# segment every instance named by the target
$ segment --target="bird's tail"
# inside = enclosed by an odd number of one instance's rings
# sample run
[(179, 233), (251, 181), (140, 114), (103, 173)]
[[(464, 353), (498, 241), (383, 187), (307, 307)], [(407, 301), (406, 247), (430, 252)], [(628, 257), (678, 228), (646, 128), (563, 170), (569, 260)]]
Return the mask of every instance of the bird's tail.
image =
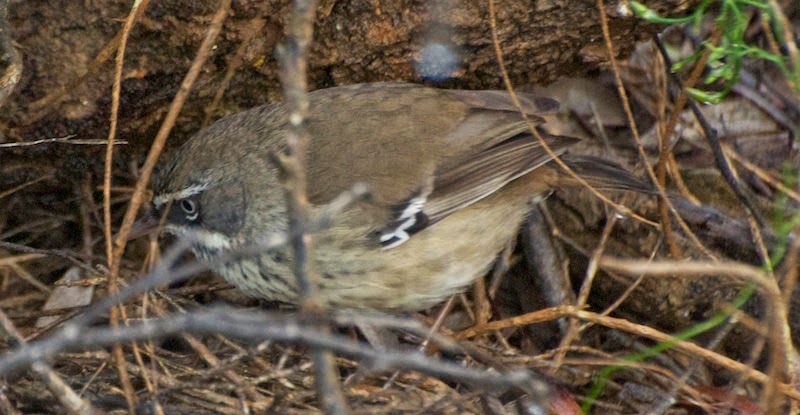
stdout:
[[(655, 193), (655, 189), (647, 182), (635, 176), (623, 167), (616, 163), (601, 158), (589, 156), (565, 154), (561, 156), (561, 160), (590, 185), (601, 190), (628, 190), (648, 194)], [(569, 181), (578, 182), (562, 170), (562, 179)]]

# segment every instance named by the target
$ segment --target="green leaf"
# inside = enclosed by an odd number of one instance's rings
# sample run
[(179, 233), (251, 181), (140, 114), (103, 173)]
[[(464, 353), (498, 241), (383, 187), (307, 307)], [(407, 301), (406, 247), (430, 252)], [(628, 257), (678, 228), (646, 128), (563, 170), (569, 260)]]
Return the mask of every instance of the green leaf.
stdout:
[(724, 96), (719, 92), (713, 92), (705, 91), (694, 88), (686, 88), (687, 93), (694, 99), (700, 102), (708, 104), (716, 104), (720, 102)]

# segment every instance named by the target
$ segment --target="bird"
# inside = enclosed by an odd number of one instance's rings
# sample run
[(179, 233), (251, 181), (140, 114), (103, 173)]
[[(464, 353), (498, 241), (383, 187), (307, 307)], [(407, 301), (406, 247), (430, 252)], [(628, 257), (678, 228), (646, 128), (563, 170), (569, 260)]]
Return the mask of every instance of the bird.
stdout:
[[(581, 139), (545, 133), (541, 116), (558, 110), (557, 100), (517, 92), (518, 106), (507, 91), (441, 89), (404, 82), (375, 82), (319, 89), (308, 93), (309, 115), (305, 122), (310, 139), (307, 154), (307, 193), (310, 219), (322, 215), (337, 197), (362, 182), (369, 196), (354, 201), (335, 215), (326, 226), (313, 231), (313, 266), (318, 274), (317, 300), (323, 308), (415, 311), (428, 308), (461, 291), (487, 273), (503, 249), (513, 240), (535, 201), (557, 188), (577, 185), (577, 181), (558, 166), (531, 131), (531, 121), (549, 148), (591, 185), (607, 189), (644, 191), (648, 186), (619, 165), (600, 158), (565, 153)], [(250, 256), (223, 260), (224, 254), (251, 245), (267, 235), (286, 235), (289, 229), (285, 191), (274, 155), (285, 151), (289, 125), (287, 107), (282, 103), (271, 103), (221, 118), (186, 141), (153, 182), (153, 197), (146, 214), (133, 225), (136, 236), (152, 231), (163, 216), (163, 231), (178, 236), (191, 236), (191, 251), (246, 294), (266, 300), (297, 304), (301, 301), (292, 269), (293, 252), (288, 244)]]

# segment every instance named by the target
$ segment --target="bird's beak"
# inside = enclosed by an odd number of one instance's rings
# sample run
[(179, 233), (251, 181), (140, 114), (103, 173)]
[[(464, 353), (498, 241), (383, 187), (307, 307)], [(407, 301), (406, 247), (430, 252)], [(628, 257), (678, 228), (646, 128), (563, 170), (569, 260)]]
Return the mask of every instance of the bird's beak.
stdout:
[[(133, 240), (152, 233), (158, 229), (159, 219), (153, 215), (152, 210), (144, 213), (142, 217), (135, 221), (127, 238), (127, 241)], [(119, 234), (116, 234), (115, 239), (119, 237)]]

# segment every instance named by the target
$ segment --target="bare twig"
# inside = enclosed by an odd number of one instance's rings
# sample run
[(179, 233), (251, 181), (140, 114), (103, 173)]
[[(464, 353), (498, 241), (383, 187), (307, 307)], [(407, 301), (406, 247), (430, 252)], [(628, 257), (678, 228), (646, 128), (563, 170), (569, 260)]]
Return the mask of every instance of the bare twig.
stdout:
[(800, 81), (800, 55), (795, 39), (793, 27), (780, 6), (775, 0), (768, 0), (770, 9), (776, 16), (780, 25), (785, 43), (784, 45), (788, 51), (789, 59), (791, 63), (790, 71), (794, 74), (794, 78), (789, 77), (788, 81), (796, 90), (800, 91), (800, 85), (796, 84)]
[(361, 182), (355, 184), (348, 190), (339, 195), (316, 212), (307, 225), (309, 233), (314, 233), (329, 228), (333, 223), (334, 218), (347, 207), (356, 201), (360, 200), (369, 195), (367, 187)]
[(80, 267), (92, 273), (96, 273), (96, 270), (89, 267), (82, 261), (75, 257), (73, 252), (55, 249), (43, 249), (35, 248), (4, 241), (0, 241), (0, 248), (15, 252), (27, 253), (60, 258), (64, 259), (75, 265)]
[(776, 282), (759, 269), (749, 265), (733, 262), (672, 261), (668, 260), (657, 261), (625, 260), (604, 257), (601, 261), (602, 266), (616, 271), (632, 274), (645, 274), (650, 276), (671, 275), (698, 278), (703, 276), (714, 275), (724, 276), (755, 283), (763, 292), (770, 296), (769, 301), (780, 302), (781, 294)]
[[(634, 323), (624, 319), (605, 316), (571, 306), (558, 306), (502, 320), (494, 321), (482, 326), (472, 327), (456, 334), (455, 338), (462, 339), (474, 337), (492, 331), (544, 322), (564, 317), (574, 317), (610, 328), (628, 332), (660, 342), (669, 343), (673, 349), (695, 356), (698, 356), (707, 361), (763, 384), (773, 381), (766, 374), (740, 362), (706, 349), (691, 342), (679, 340), (672, 336), (647, 326)], [(779, 381), (776, 385), (783, 394), (796, 400), (800, 400), (800, 392), (796, 391), (793, 386)]]
[[(623, 105), (629, 126), (633, 137), (642, 163), (652, 183), (658, 183), (655, 171), (648, 162), (631, 107), (629, 99), (620, 75), (619, 67), (612, 42), (607, 15), (605, 11), (605, 4), (603, 0), (597, 0), (596, 7), (600, 16), (601, 26), (610, 64), (613, 72), (618, 94)], [(655, 186), (659, 196), (662, 201), (669, 209), (678, 224), (695, 246), (707, 256), (713, 260), (717, 259), (716, 255), (705, 247), (677, 212), (669, 197), (666, 193), (663, 187)]]
[[(680, 104), (674, 106), (669, 121), (665, 120), (668, 92), (668, 83), (665, 76), (664, 62), (656, 56), (653, 60), (654, 66), (652, 73), (655, 83), (657, 101), (655, 114), (657, 121), (656, 136), (659, 147), (658, 159), (656, 167), (657, 185), (661, 188), (666, 188), (668, 171), (675, 173), (675, 181), (684, 184), (679, 169), (670, 163), (674, 161), (672, 155), (672, 144), (671, 139), (680, 109)], [(675, 238), (669, 212), (669, 208), (663, 199), (658, 200), (658, 210), (663, 230), (670, 253), (673, 258), (683, 258), (683, 252)]]
[(184, 332), (196, 334), (220, 334), (251, 342), (260, 342), (267, 339), (332, 350), (352, 358), (359, 359), (372, 370), (383, 372), (400, 369), (408, 369), (473, 385), (494, 388), (517, 388), (536, 397), (542, 398), (547, 385), (524, 370), (511, 370), (503, 373), (465, 368), (458, 364), (432, 359), (417, 351), (395, 351), (377, 350), (365, 344), (354, 341), (345, 336), (319, 332), (314, 327), (318, 316), (312, 315), (243, 311), (225, 307), (221, 307), (187, 314), (179, 314), (126, 327), (90, 329), (65, 328), (52, 336), (11, 352), (0, 358), (0, 374), (8, 374), (66, 351), (98, 348), (118, 343), (160, 338)]
[[(141, 0), (134, 0), (133, 4), (123, 27), (120, 43), (115, 60), (115, 72), (112, 90), (112, 100), (108, 141), (106, 148), (103, 181), (103, 212), (106, 255), (108, 268), (113, 269), (114, 258), (112, 240), (111, 217), (111, 181), (113, 157), (119, 110), (124, 55), (127, 44), (127, 40), (136, 18), (137, 12), (141, 4)], [(134, 414), (137, 401), (134, 389), (127, 372), (121, 345), (117, 344), (113, 349), (113, 355), (130, 414)], [(123, 309), (114, 307), (111, 311), (110, 325), (114, 328), (118, 323), (119, 314), (123, 313)], [(109, 277), (108, 289), (113, 294), (118, 291), (116, 275)]]
[(6, 190), (0, 192), (0, 199), (3, 199), (39, 182), (46, 180), (51, 179), (51, 175), (44, 175), (39, 177), (25, 182), (21, 184)]
[[(289, 23), (289, 34), (285, 42), (278, 48), (278, 56), (281, 66), (279, 75), (285, 94), (285, 104), (288, 116), (287, 146), (286, 153), (279, 157), (284, 176), (286, 191), (290, 231), (289, 239), (294, 253), (293, 269), (299, 290), (300, 303), (304, 310), (316, 311), (320, 305), (317, 293), (318, 276), (313, 268), (311, 239), (308, 233), (308, 224), (309, 203), (307, 197), (307, 189), (306, 156), (309, 140), (306, 124), (309, 108), (307, 93), (307, 51), (312, 39), (316, 7), (316, 0), (294, 0)], [(315, 375), (317, 394), (323, 409), (327, 414), (338, 415), (348, 413), (332, 354), (324, 349), (312, 348), (312, 356), (315, 366)], [(325, 334), (329, 329), (325, 327), (318, 327)]]
[[(768, 226), (766, 221), (757, 206), (750, 192), (746, 189), (738, 178), (731, 164), (727, 158), (720, 142), (716, 131), (708, 122), (693, 99), (688, 99), (689, 106), (702, 129), (707, 142), (714, 157), (718, 169), (723, 177), (747, 210), (749, 214), (755, 218), (761, 228)], [(671, 60), (663, 44), (657, 35), (654, 39), (668, 68), (672, 66)], [(684, 89), (683, 83), (677, 75), (670, 71), (670, 76), (674, 83), (682, 90)]]
[(88, 145), (121, 145), (128, 144), (127, 141), (121, 140), (122, 141), (111, 142), (107, 140), (97, 139), (73, 139), (74, 135), (69, 135), (69, 136), (54, 138), (43, 139), (23, 142), (5, 143), (0, 143), (0, 149), (17, 148), (30, 147), (39, 145), (50, 144)]
[(119, 263), (134, 221), (143, 202), (146, 187), (159, 156), (164, 147), (167, 138), (188, 96), (191, 89), (211, 51), (221, 30), (222, 24), (227, 16), (230, 8), (230, 0), (220, 0), (219, 6), (214, 16), (204, 39), (191, 66), (171, 104), (168, 112), (155, 138), (144, 164), (141, 169), (139, 178), (136, 183), (129, 208), (126, 212), (115, 242), (115, 246), (113, 266), (110, 271), (110, 278), (116, 278), (119, 271)]
[[(70, 415), (93, 415), (101, 413), (88, 402), (84, 400), (77, 394), (46, 364), (41, 360), (32, 362), (31, 367), (36, 374), (45, 384), (48, 389), (67, 411)], [(24, 348), (27, 343), (24, 338), (4, 312), (0, 309), (0, 327), (20, 344)]]
[(505, 66), (502, 49), (500, 45), (496, 19), (495, 0), (489, 0), (489, 10), (491, 31), (495, 54), (502, 76), (504, 83), (514, 105), (517, 109), (524, 121), (528, 124), (530, 132), (538, 141), (549, 157), (573, 179), (577, 181), (580, 185), (588, 190), (596, 197), (604, 203), (623, 215), (654, 227), (659, 228), (660, 226), (656, 223), (640, 216), (627, 207), (616, 203), (598, 191), (590, 185), (561, 160), (544, 140), (536, 127), (535, 123), (526, 115), (516, 94)]
[[(619, 271), (628, 272), (643, 272), (652, 276), (677, 274), (694, 278), (706, 275), (718, 275), (731, 277), (755, 283), (766, 297), (764, 303), (769, 307), (765, 314), (770, 335), (772, 359), (765, 383), (765, 393), (769, 394), (775, 399), (777, 392), (781, 390), (781, 385), (776, 380), (787, 370), (785, 363), (792, 360), (787, 358), (787, 353), (792, 347), (786, 305), (782, 300), (782, 294), (774, 278), (763, 272), (753, 267), (737, 263), (712, 263), (663, 261), (646, 265), (640, 261), (622, 261), (610, 259), (605, 259), (603, 264)], [(775, 413), (771, 402), (762, 402), (766, 408), (771, 410)]]
[[(188, 96), (192, 86), (197, 78), (204, 63), (211, 51), (230, 8), (230, 0), (220, 0), (219, 6), (214, 16), (201, 46), (175, 97), (152, 145), (135, 186), (131, 199), (129, 208), (124, 215), (122, 224), (117, 237), (114, 242), (114, 249), (109, 261), (109, 275), (108, 284), (111, 292), (114, 292), (112, 287), (116, 287), (121, 260), (133, 223), (143, 202), (146, 187), (161, 151), (183, 105)], [(118, 318), (116, 308), (111, 309), (111, 320)], [(117, 358), (118, 367), (121, 372), (125, 370), (122, 365), (121, 358)], [(108, 182), (104, 190), (108, 190), (111, 186)], [(111, 238), (107, 233), (106, 237)]]
[(280, 77), (285, 93), (285, 102), (289, 123), (286, 153), (278, 156), (284, 177), (287, 199), (290, 230), (289, 240), (294, 252), (294, 272), (297, 279), (301, 303), (312, 308), (317, 307), (315, 276), (308, 258), (311, 247), (310, 241), (306, 239), (309, 204), (307, 197), (306, 155), (309, 139), (305, 123), (308, 116), (309, 105), (306, 93), (307, 89), (306, 72), (307, 67), (306, 54), (312, 35), (315, 2), (298, 0), (293, 3), (293, 9), (290, 24), (290, 35), (284, 44), (279, 47), (278, 54), (281, 65)]
[[(605, 225), (600, 239), (590, 257), (586, 271), (586, 275), (579, 291), (575, 305), (581, 309), (586, 306), (593, 283), (598, 270), (598, 263), (605, 250), (608, 239), (618, 220), (616, 215), (612, 215)], [(565, 356), (568, 348), (581, 331), (577, 320), (571, 319), (559, 347), (563, 352), (556, 355), (555, 360), (558, 366)]]
[[(741, 183), (727, 158), (723, 147), (716, 132), (707, 121), (701, 112), (695, 101), (690, 99), (682, 82), (676, 74), (669, 72), (673, 82), (680, 87), (681, 92), (677, 101), (682, 105), (687, 102), (701, 127), (711, 150), (719, 170), (755, 222), (751, 227), (751, 237), (756, 243), (763, 264), (769, 268), (770, 262), (763, 241), (760, 228), (767, 227), (767, 223), (757, 207), (750, 192)], [(770, 365), (770, 378), (775, 378), (782, 371), (786, 369), (782, 363), (787, 361), (785, 352), (790, 349), (791, 340), (788, 336), (788, 327), (777, 329), (774, 324), (785, 324), (785, 316), (771, 315), (778, 311), (774, 308), (770, 308), (769, 324), (780, 333), (785, 333), (783, 337), (773, 338), (771, 342), (772, 352), (772, 359)], [(762, 403), (765, 408), (769, 406), (768, 411), (772, 413), (777, 410), (778, 400), (772, 399), (776, 391), (774, 383), (767, 383)], [(707, 49), (695, 67), (689, 82), (694, 83), (705, 66), (705, 60), (711, 52)], [(654, 40), (667, 66), (671, 67), (670, 59), (663, 44), (657, 35)], [(721, 34), (718, 29), (714, 34), (713, 44), (717, 42)], [(672, 118), (676, 119), (679, 108), (676, 108)]]
[(736, 150), (729, 145), (723, 143), (723, 149), (726, 155), (741, 165), (743, 168), (752, 173), (765, 182), (790, 198), (800, 203), (800, 193), (783, 183), (780, 178), (776, 177), (738, 154)]

